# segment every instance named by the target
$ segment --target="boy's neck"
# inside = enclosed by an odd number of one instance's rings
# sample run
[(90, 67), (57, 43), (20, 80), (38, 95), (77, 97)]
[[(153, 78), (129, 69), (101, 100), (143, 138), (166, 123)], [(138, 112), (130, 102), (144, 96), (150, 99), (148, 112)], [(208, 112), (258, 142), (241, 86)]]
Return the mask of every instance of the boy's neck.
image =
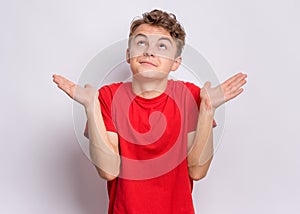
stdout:
[(168, 80), (168, 78), (161, 79), (141, 80), (138, 78), (134, 78), (133, 76), (132, 83), (132, 87), (133, 93), (140, 97), (148, 99), (154, 98), (160, 95), (165, 92), (167, 86)]

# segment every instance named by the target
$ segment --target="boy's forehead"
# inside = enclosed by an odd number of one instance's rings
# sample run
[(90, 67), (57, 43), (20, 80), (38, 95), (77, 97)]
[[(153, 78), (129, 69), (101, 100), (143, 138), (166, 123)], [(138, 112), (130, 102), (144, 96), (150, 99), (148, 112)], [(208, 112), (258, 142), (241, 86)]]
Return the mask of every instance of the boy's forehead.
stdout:
[(172, 38), (169, 32), (162, 27), (158, 26), (155, 26), (147, 24), (140, 24), (142, 25), (138, 26), (132, 35), (133, 36), (140, 34), (147, 35), (160, 35), (166, 37)]

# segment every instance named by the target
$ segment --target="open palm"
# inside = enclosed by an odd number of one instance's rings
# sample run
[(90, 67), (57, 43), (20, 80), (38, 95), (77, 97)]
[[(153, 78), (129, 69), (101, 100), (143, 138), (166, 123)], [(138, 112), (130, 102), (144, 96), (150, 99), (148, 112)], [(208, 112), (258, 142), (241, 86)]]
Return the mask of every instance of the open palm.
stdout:
[(58, 75), (53, 75), (53, 80), (61, 90), (63, 90), (68, 96), (86, 107), (93, 102), (98, 99), (98, 93), (97, 89), (88, 84), (83, 87), (79, 86), (62, 76)]
[(210, 82), (206, 82), (203, 87), (200, 96), (202, 101), (203, 99), (205, 106), (205, 108), (210, 110), (214, 110), (226, 102), (236, 97), (243, 92), (242, 86), (246, 84), (246, 79), (247, 75), (242, 73), (238, 73), (216, 87), (212, 88)]

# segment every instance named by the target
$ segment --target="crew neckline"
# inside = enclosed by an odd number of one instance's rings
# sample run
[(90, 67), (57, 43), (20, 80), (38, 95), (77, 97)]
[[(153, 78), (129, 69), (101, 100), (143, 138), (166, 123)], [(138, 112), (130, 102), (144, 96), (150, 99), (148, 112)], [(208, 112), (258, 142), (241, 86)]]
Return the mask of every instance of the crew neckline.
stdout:
[(130, 82), (130, 90), (131, 88), (130, 93), (131, 93), (135, 100), (148, 103), (149, 102), (156, 102), (160, 101), (160, 100), (165, 98), (170, 92), (170, 80), (168, 80), (167, 83), (166, 89), (160, 94), (158, 96), (151, 98), (145, 98), (135, 94), (132, 89), (132, 82)]

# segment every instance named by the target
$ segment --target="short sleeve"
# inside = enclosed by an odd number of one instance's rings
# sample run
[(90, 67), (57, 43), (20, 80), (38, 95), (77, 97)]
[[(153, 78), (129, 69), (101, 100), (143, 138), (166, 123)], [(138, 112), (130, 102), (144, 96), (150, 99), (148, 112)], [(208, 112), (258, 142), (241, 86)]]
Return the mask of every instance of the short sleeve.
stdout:
[[(113, 96), (113, 88), (112, 90), (111, 86), (103, 86), (98, 90), (99, 94), (98, 99), (100, 103), (103, 120), (107, 131), (116, 132), (116, 129), (113, 120), (112, 121), (111, 107)], [(85, 136), (88, 137), (88, 123), (86, 122), (84, 133)]]
[(111, 109), (113, 97), (113, 92), (109, 86), (105, 86), (99, 89), (99, 96), (98, 98), (100, 103), (102, 116), (104, 121), (107, 131), (116, 132), (116, 130), (112, 117), (112, 113)]

